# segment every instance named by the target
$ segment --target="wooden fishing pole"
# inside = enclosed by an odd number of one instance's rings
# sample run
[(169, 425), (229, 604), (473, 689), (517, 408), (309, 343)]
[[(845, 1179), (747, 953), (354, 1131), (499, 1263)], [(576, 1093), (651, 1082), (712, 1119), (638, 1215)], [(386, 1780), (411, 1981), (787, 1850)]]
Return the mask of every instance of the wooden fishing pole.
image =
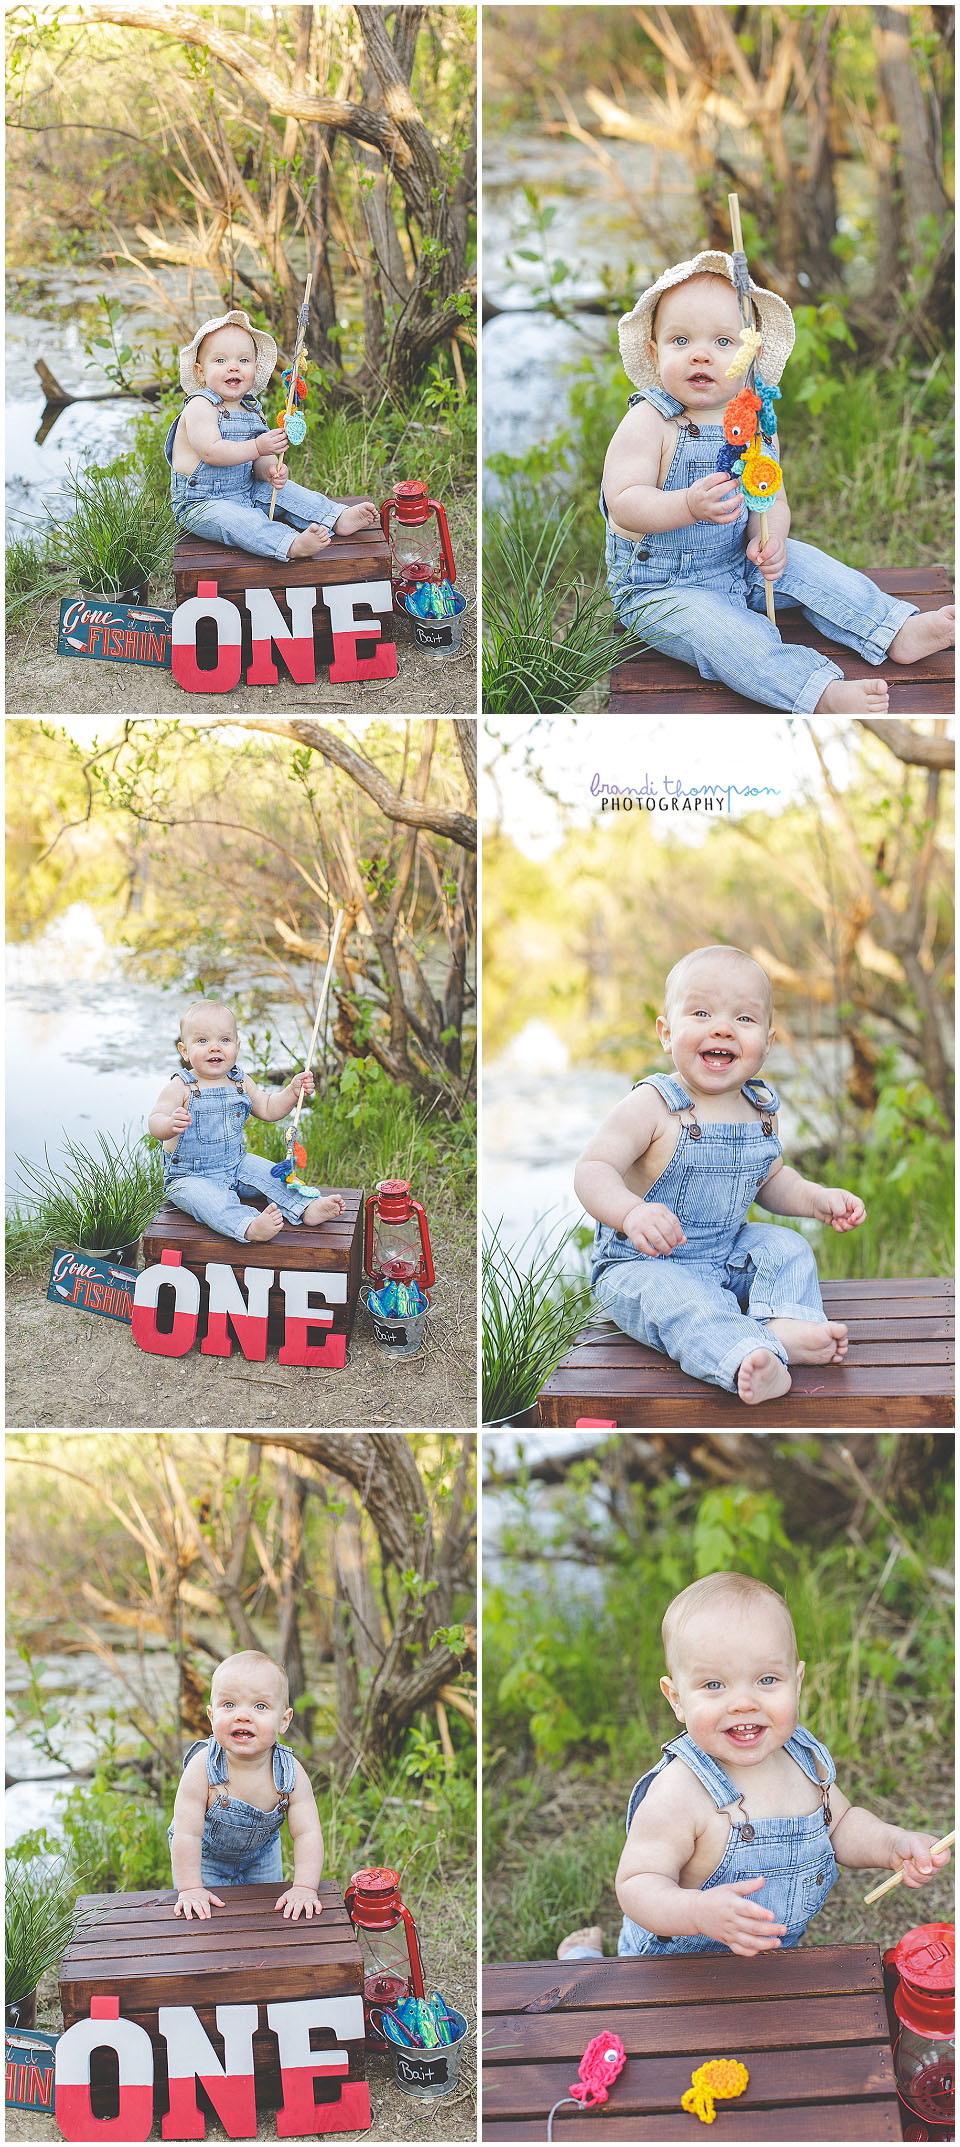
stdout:
[[(311, 1036), (305, 1061), (305, 1070), (310, 1067), (332, 972), (334, 958), (345, 911), (341, 908), (337, 911), (330, 943), (327, 963), (323, 979)], [(288, 1180), (293, 1168), (293, 1154), (298, 1124), (303, 1104), (305, 1091), (301, 1087), (292, 1124), (287, 1133), (284, 1158), (282, 1162), (273, 1166), (271, 1175)]]
[[(286, 405), (283, 415), (283, 427), (284, 431), (293, 412), (299, 366), (302, 361), (306, 334), (307, 312), (312, 284), (312, 270), (307, 277), (302, 304), (298, 316), (295, 346), (290, 373)], [(268, 517), (273, 520), (279, 487), (273, 486)], [(281, 467), (284, 461), (281, 453)]]
[[(866, 1894), (863, 1899), (865, 1905), (872, 1903), (904, 1881), (902, 1868), (894, 1873), (878, 1886)], [(953, 1847), (957, 1834), (953, 1831), (930, 1846), (930, 1855)]]
[[(738, 194), (730, 192), (728, 200), (733, 247), (734, 286), (738, 299), (743, 326), (750, 329), (753, 325), (752, 304), (750, 296), (748, 267), (743, 246)], [(767, 615), (772, 624), (776, 624), (775, 608), (772, 584), (765, 579), (764, 584)], [(762, 511), (759, 515), (761, 543), (765, 551), (768, 538), (768, 517)], [(755, 364), (752, 360), (745, 376), (745, 385), (752, 386)]]

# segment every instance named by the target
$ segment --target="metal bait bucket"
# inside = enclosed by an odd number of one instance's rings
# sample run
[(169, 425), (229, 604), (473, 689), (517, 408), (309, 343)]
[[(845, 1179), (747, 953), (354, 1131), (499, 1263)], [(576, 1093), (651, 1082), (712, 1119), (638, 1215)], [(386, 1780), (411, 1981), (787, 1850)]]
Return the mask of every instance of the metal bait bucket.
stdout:
[(399, 1357), (409, 1357), (418, 1352), (423, 1345), (425, 1321), (429, 1310), (429, 1303), (418, 1313), (399, 1316), (386, 1315), (373, 1310), (368, 1301), (368, 1285), (359, 1292), (372, 1321), (374, 1336), (378, 1347)]
[(448, 2007), (447, 2017), (451, 2032), (451, 2041), (428, 2049), (399, 2045), (389, 2035), (387, 2039), (393, 2060), (395, 2083), (409, 2098), (427, 2101), (438, 2099), (455, 2091), (458, 2083), (460, 2051), (468, 2030), (468, 2023), (462, 2014)]
[(460, 591), (454, 591), (455, 611), (442, 617), (422, 618), (410, 609), (407, 597), (402, 600), (410, 624), (415, 642), (421, 647), (443, 655), (452, 654), (460, 648), (463, 613), (466, 609), (467, 599)]

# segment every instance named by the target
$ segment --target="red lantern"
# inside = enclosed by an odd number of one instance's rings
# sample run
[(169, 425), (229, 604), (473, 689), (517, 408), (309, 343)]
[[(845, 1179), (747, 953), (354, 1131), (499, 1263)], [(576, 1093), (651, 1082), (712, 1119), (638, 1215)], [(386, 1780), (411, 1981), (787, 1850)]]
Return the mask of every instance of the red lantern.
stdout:
[[(427, 496), (426, 486), (422, 481), (410, 480), (397, 483), (391, 498), (383, 503), (380, 509), (383, 532), (391, 546), (391, 573), (395, 609), (404, 612), (403, 597), (418, 584), (425, 582), (456, 581), (456, 572), (444, 507)], [(396, 515), (392, 532), (389, 525), (391, 513)]]
[(417, 1931), (412, 1915), (400, 1898), (398, 1873), (388, 1868), (370, 1868), (352, 1875), (343, 1899), (356, 1931), (363, 1958), (364, 1982), (364, 2006), (367, 2040), (378, 2047), (388, 2047), (379, 2019), (371, 2018), (408, 1996), (424, 1997), (423, 1971)]
[(911, 2140), (954, 2139), (954, 1926), (943, 1923), (934, 1923), (912, 1929), (885, 1956), (885, 1965), (899, 1976), (893, 1995), (893, 2006), (900, 2024), (894, 2048), (896, 2079), (905, 2121), (904, 2137)]
[(365, 1203), (364, 1261), (365, 1270), (377, 1289), (390, 1280), (408, 1284), (415, 1280), (424, 1290), (434, 1283), (435, 1277), (428, 1227), (423, 1207), (412, 1198), (409, 1181), (382, 1181)]

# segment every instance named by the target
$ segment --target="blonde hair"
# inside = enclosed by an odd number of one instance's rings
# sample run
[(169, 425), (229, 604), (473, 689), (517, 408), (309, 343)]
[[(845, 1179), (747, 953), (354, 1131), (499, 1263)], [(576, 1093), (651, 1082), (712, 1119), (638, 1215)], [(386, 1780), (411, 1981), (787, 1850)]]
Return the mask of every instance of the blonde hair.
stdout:
[(724, 957), (733, 959), (754, 969), (762, 984), (766, 1023), (769, 1030), (773, 1019), (773, 996), (770, 980), (760, 964), (742, 949), (727, 945), (704, 946), (690, 952), (674, 965), (665, 980), (663, 998), (663, 1018), (669, 1022), (671, 1000), (675, 998), (686, 982), (687, 974), (694, 964), (708, 958)]
[(211, 1701), (218, 1681), (226, 1672), (241, 1674), (264, 1666), (272, 1670), (277, 1679), (283, 1712), (289, 1705), (289, 1683), (287, 1674), (283, 1667), (264, 1653), (256, 1650), (247, 1650), (231, 1655), (218, 1664), (211, 1680)]
[(213, 1000), (197, 999), (189, 1004), (181, 1016), (178, 1034), (175, 1040), (175, 1046), (183, 1064), (190, 1065), (189, 1055), (184, 1047), (184, 1037), (193, 1017), (197, 1016), (202, 1009), (224, 1013), (228, 1015), (233, 1027), (234, 1035), (238, 1035), (236, 1019), (230, 1008), (223, 1002)]
[(662, 1621), (661, 1637), (668, 1670), (672, 1676), (686, 1627), (697, 1614), (725, 1603), (747, 1613), (752, 1608), (774, 1606), (784, 1623), (795, 1663), (798, 1659), (796, 1637), (790, 1611), (783, 1597), (767, 1585), (750, 1576), (735, 1572), (718, 1572), (704, 1577), (688, 1586), (669, 1604)]

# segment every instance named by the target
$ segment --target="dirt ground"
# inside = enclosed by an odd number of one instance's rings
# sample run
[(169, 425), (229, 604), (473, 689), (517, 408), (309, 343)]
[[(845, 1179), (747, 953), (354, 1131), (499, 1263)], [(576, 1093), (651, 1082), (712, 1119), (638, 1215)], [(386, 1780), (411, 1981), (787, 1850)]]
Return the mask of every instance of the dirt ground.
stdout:
[(272, 1346), (263, 1364), (247, 1363), (236, 1344), (229, 1359), (204, 1357), (197, 1344), (182, 1358), (153, 1357), (136, 1348), (127, 1324), (50, 1303), (45, 1296), (49, 1268), (6, 1282), (6, 1428), (167, 1428), (171, 1425), (312, 1428), (422, 1427), (473, 1428), (476, 1424), (476, 1272), (473, 1251), (451, 1241), (440, 1228), (433, 1236), (438, 1283), (431, 1293), (422, 1349), (413, 1358), (399, 1359), (376, 1344), (366, 1307), (359, 1303), (344, 1371), (281, 1365)]
[(411, 715), (476, 714), (478, 710), (476, 586), (476, 557), (458, 548), (458, 587), (468, 599), (459, 652), (441, 658), (416, 646), (406, 622), (397, 619), (398, 677), (331, 687), (323, 668), (314, 685), (296, 685), (286, 678), (278, 661), (279, 682), (273, 688), (240, 686), (228, 695), (186, 696), (169, 672), (130, 664), (59, 656), (56, 652), (59, 600), (45, 602), (39, 620), (28, 630), (8, 629), (6, 640), (6, 715), (60, 716), (85, 713), (132, 716), (232, 713), (303, 714), (308, 712)]

